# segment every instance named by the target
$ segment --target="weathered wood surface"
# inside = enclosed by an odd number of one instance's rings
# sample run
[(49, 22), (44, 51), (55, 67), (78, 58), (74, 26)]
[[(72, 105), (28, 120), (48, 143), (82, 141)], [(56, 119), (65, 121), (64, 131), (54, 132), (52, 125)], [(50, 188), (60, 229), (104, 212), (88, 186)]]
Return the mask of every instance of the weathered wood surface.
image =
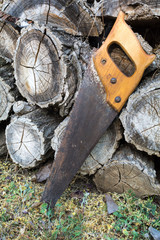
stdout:
[(10, 111), (15, 99), (14, 98), (12, 94), (11, 92), (10, 94), (11, 87), (3, 81), (3, 80), (0, 76), (0, 121), (5, 120), (7, 119)]
[(0, 21), (0, 57), (6, 58), (5, 59), (6, 61), (11, 62), (13, 60), (13, 56), (16, 48), (16, 43), (19, 35), (18, 31), (14, 28), (8, 23), (6, 23), (2, 21), (1, 23)]
[(154, 167), (154, 163), (151, 157), (144, 153), (139, 152), (129, 146), (122, 146), (114, 155), (111, 160), (100, 169), (95, 175), (94, 181), (98, 189), (103, 192), (113, 192), (122, 193), (131, 190), (139, 197), (154, 195), (160, 195), (160, 184), (157, 183), (156, 174)]
[(6, 143), (5, 132), (5, 128), (6, 128), (5, 124), (1, 124), (0, 127), (0, 157), (8, 156), (7, 155), (8, 151), (7, 150)]
[[(122, 137), (122, 129), (119, 121), (117, 119), (117, 121), (113, 123), (111, 127), (110, 127), (99, 141), (83, 164), (79, 172), (84, 175), (90, 175), (94, 174), (97, 170), (98, 169), (108, 162), (108, 161), (112, 156), (118, 147), (119, 146), (119, 142)], [(56, 154), (60, 145), (65, 132), (65, 130), (69, 120), (68, 116), (64, 121), (60, 123), (58, 127), (55, 130), (54, 135), (51, 141), (51, 145)]]
[(11, 123), (7, 126), (6, 131), (6, 140), (8, 151), (13, 161), (18, 164), (24, 168), (31, 168), (37, 166), (41, 162), (47, 159), (53, 151), (51, 151), (51, 147), (50, 142), (52, 137), (54, 133), (54, 129), (57, 127), (61, 120), (57, 114), (49, 114), (47, 110), (38, 109), (21, 116), (17, 116), (17, 115), (12, 118)]
[(126, 19), (129, 20), (133, 21), (135, 20), (144, 21), (158, 20), (158, 19), (160, 16), (160, 2), (157, 0), (147, 1), (149, 0), (136, 0), (138, 1), (130, 0), (124, 0), (126, 1), (120, 0), (110, 0), (104, 1), (106, 0), (102, 0), (97, 3), (98, 2), (94, 1), (94, 6), (93, 4), (92, 8), (97, 16), (110, 17), (117, 17), (118, 14), (120, 10), (124, 11), (126, 14)]
[(28, 104), (28, 102), (22, 101), (16, 101), (18, 102), (14, 102), (13, 106), (13, 110), (16, 115), (23, 115), (31, 112), (35, 110), (36, 110), (36, 106), (34, 105)]
[(16, 47), (17, 37), (18, 39), (19, 34), (9, 23), (1, 22), (0, 23), (0, 121), (5, 120), (8, 118), (9, 114), (10, 111), (15, 99), (18, 95), (18, 92), (16, 88), (14, 83), (15, 83), (14, 75), (13, 71), (14, 71), (11, 63), (13, 62), (13, 57)]
[(66, 0), (68, 1), (60, 0), (24, 0), (26, 1), (18, 0), (13, 1), (9, 1), (9, 4), (4, 3), (3, 9), (5, 12), (18, 18), (20, 18), (20, 22), (23, 26), (25, 20), (31, 20), (38, 23), (42, 25), (47, 25), (52, 28), (58, 28), (63, 30), (74, 35), (93, 36), (97, 36), (101, 33), (102, 29), (102, 25), (100, 20), (96, 19), (92, 15), (92, 11), (85, 5), (83, 1), (74, 1)]
[(1, 58), (0, 56), (0, 121), (5, 120), (8, 118), (10, 110), (15, 100), (19, 95), (19, 94), (16, 87), (15, 86), (15, 81), (13, 72), (13, 68), (10, 62), (6, 62), (6, 58)]
[[(26, 98), (29, 103), (36, 104), (43, 108), (52, 105), (59, 105), (61, 116), (68, 114), (68, 110), (72, 104), (72, 100), (77, 89), (78, 84), (82, 78), (82, 69), (78, 54), (80, 53), (81, 48), (85, 47), (85, 43), (82, 43), (77, 37), (77, 41), (75, 44), (75, 38), (70, 35), (66, 34), (62, 34), (58, 32), (52, 32), (46, 28), (40, 28), (30, 26), (30, 27), (24, 30), (18, 40), (17, 45), (14, 61), (15, 76), (16, 80), (16, 84), (22, 96)], [(77, 53), (77, 48), (79, 48), (79, 53)]]
[(154, 154), (155, 155), (160, 156), (160, 119), (159, 115), (160, 109), (159, 111), (160, 101), (160, 92), (159, 88), (160, 82), (160, 74), (157, 74), (157, 76), (150, 77), (143, 82), (136, 92), (130, 96), (126, 109), (124, 109), (120, 116), (124, 129), (125, 129), (124, 134), (126, 141), (133, 144), (138, 149), (146, 152), (150, 155)]

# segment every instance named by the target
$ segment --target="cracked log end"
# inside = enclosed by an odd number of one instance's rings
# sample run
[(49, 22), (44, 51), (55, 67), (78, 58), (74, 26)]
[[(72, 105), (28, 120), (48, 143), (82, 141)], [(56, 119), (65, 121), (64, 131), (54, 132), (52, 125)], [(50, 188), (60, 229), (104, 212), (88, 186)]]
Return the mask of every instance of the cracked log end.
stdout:
[(21, 36), (18, 41), (17, 47), (15, 55), (15, 59), (14, 63), (16, 83), (19, 90), (22, 95), (31, 103), (36, 104), (42, 107), (46, 107), (50, 104), (54, 104), (58, 102), (62, 101), (62, 91), (64, 79), (66, 72), (66, 67), (61, 56), (61, 45), (60, 41), (53, 36), (52, 40), (46, 33), (36, 29), (28, 28)]
[(54, 130), (60, 122), (60, 118), (55, 115), (53, 116), (48, 115), (47, 111), (43, 111), (39, 109), (19, 117), (14, 117), (11, 122), (6, 129), (6, 142), (9, 153), (12, 160), (24, 168), (32, 168), (38, 165), (42, 161), (46, 160), (53, 151), (51, 151), (50, 141), (52, 136), (53, 136)]
[(154, 195), (160, 195), (160, 184), (156, 183), (156, 173), (154, 169), (154, 164), (152, 160), (149, 156), (136, 151), (128, 146), (119, 148), (121, 149), (116, 152), (111, 161), (107, 163), (104, 167), (97, 172), (95, 176), (94, 181), (98, 189), (103, 192), (113, 192), (122, 193), (131, 190), (139, 197)]
[(154, 78), (149, 78), (145, 80), (145, 82), (140, 85), (136, 92), (131, 95), (128, 102), (126, 109), (124, 109), (120, 117), (122, 123), (125, 130), (124, 133), (126, 141), (133, 144), (139, 150), (147, 152), (150, 155), (155, 155), (160, 156), (160, 118), (159, 114), (160, 110), (159, 111), (160, 101), (160, 92), (159, 88), (160, 82), (160, 76), (159, 74)]

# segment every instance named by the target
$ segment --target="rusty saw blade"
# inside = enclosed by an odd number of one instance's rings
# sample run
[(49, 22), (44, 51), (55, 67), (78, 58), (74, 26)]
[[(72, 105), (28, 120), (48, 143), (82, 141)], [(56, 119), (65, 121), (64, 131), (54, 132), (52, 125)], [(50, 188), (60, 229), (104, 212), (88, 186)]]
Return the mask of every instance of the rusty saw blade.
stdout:
[(58, 199), (66, 188), (89, 154), (91, 150), (105, 131), (109, 126), (118, 113), (106, 103), (106, 94), (102, 85), (100, 81), (98, 81), (89, 66), (87, 72), (86, 72), (75, 103), (72, 111), (70, 117), (65, 134), (63, 138), (52, 167), (51, 174), (47, 182), (45, 190), (43, 194), (42, 201), (49, 203), (53, 207)]
[[(124, 20), (124, 13), (121, 11), (114, 25), (112, 30), (104, 43), (99, 50), (94, 53), (90, 60), (72, 110), (67, 128), (52, 166), (50, 177), (47, 181), (43, 195), (41, 200), (47, 202), (52, 207), (53, 207), (63, 192), (67, 187), (97, 142), (107, 129), (118, 114), (128, 97), (138, 84), (143, 74), (145, 68), (154, 60), (155, 56), (153, 55), (147, 55), (141, 47), (135, 35)], [(116, 42), (120, 46), (135, 65), (135, 72), (129, 77), (124, 75), (112, 60), (108, 52), (108, 49), (111, 44)]]

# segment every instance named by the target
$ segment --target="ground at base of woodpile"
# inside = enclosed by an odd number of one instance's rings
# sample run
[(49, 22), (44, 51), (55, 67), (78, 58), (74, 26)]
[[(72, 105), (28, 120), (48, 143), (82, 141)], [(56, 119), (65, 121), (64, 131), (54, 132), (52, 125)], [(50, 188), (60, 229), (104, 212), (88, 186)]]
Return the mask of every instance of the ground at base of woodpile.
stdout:
[(39, 203), (44, 188), (44, 184), (36, 183), (32, 181), (33, 171), (27, 171), (18, 167), (9, 160), (0, 160), (0, 161), (0, 240), (10, 240), (8, 239), (25, 240), (30, 239), (43, 240), (47, 239), (54, 240), (58, 240), (62, 239), (67, 240), (86, 240), (90, 239), (95, 240), (101, 240), (106, 239), (110, 240), (123, 239), (151, 239), (149, 235), (149, 227), (152, 227), (160, 231), (160, 198), (156, 197), (141, 199), (136, 198), (132, 192), (121, 194), (113, 194), (109, 193), (112, 198), (118, 206), (118, 210), (112, 214), (107, 214), (107, 205), (105, 201), (105, 194), (99, 194), (96, 190), (91, 180), (77, 175), (70, 186), (65, 192), (57, 203), (54, 209), (47, 209), (46, 203), (40, 204)]

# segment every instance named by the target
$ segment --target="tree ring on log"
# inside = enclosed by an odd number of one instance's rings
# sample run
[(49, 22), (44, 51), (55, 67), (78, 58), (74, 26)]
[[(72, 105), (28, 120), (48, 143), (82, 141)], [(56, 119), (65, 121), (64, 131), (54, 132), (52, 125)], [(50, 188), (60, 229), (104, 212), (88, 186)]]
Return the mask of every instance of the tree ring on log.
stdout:
[[(30, 165), (30, 166), (34, 167), (36, 161), (40, 160), (41, 154), (40, 155), (41, 147), (41, 143), (40, 138), (38, 135), (38, 129), (31, 123), (27, 123), (20, 121), (17, 120), (14, 124), (13, 126), (12, 123), (6, 127), (6, 140), (7, 144), (9, 147), (8, 149), (13, 161), (23, 167)], [(35, 142), (35, 138), (37, 139)], [(26, 160), (26, 156), (27, 154), (27, 158)], [(13, 140), (16, 139), (16, 141)], [(37, 151), (34, 150), (37, 149)], [(36, 155), (34, 154), (37, 153)]]
[(119, 150), (117, 151), (109, 162), (95, 174), (94, 181), (98, 189), (103, 192), (113, 192), (122, 193), (131, 190), (139, 197), (142, 197), (152, 195), (160, 195), (160, 184), (157, 183), (156, 176), (156, 172), (154, 169), (154, 163), (151, 157), (146, 154), (137, 151), (129, 146), (125, 145), (126, 146), (121, 146)]
[[(51, 139), (54, 133), (55, 129), (62, 119), (60, 118), (58, 114), (50, 114), (48, 110), (44, 109), (36, 108), (31, 111), (29, 109), (30, 106), (26, 103), (24, 107), (27, 113), (21, 116), (19, 115), (14, 115), (11, 120), (11, 122), (6, 128), (6, 144), (11, 158), (14, 162), (18, 164), (24, 168), (32, 168), (38, 165), (45, 160), (50, 157), (53, 152), (51, 148)], [(23, 103), (21, 101), (20, 105)]]
[(24, 168), (29, 166), (31, 167), (35, 167), (37, 162), (42, 160), (41, 159), (41, 155), (45, 155), (45, 150), (43, 149), (43, 145), (41, 142), (41, 138), (43, 134), (38, 130), (37, 126), (32, 123), (31, 121), (26, 123), (26, 119), (25, 118), (20, 120), (17, 119), (7, 126), (6, 131), (6, 141), (8, 148), (9, 153), (12, 157), (12, 160)]
[(156, 155), (160, 158), (160, 117), (159, 113), (160, 99), (160, 92), (159, 88), (160, 80), (160, 74), (155, 79), (151, 80), (151, 78), (146, 79), (146, 82), (141, 85), (135, 93), (130, 96), (126, 109), (123, 110), (120, 118), (125, 129), (124, 133), (125, 139), (128, 143), (131, 143), (139, 150), (147, 152), (150, 155)]
[[(31, 103), (39, 105), (41, 107), (48, 107), (49, 104), (54, 104), (62, 101), (62, 91), (64, 83), (64, 79), (66, 75), (66, 65), (64, 62), (61, 50), (61, 44), (59, 40), (48, 30), (44, 29), (41, 30), (30, 27), (25, 31), (24, 31), (18, 40), (17, 45), (14, 62), (15, 75), (16, 81), (17, 86), (21, 94)], [(50, 33), (52, 35), (50, 38)]]

